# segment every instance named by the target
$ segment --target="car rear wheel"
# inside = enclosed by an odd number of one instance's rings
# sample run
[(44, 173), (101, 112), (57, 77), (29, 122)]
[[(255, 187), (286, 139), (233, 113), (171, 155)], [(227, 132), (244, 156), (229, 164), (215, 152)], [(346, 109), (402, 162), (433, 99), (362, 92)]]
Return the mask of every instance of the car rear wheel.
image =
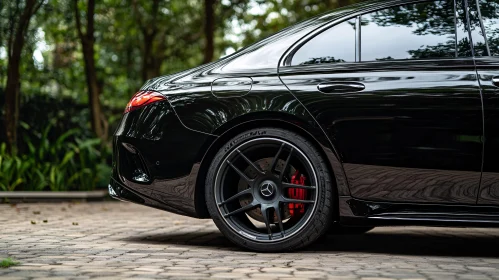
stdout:
[(262, 128), (248, 131), (240, 134), (229, 141), (218, 151), (211, 164), (206, 179), (206, 200), (209, 211), (216, 225), (227, 238), (238, 245), (256, 251), (285, 251), (298, 249), (311, 243), (325, 233), (332, 219), (333, 194), (330, 174), (326, 164), (320, 154), (308, 140), (293, 132), (275, 128)]

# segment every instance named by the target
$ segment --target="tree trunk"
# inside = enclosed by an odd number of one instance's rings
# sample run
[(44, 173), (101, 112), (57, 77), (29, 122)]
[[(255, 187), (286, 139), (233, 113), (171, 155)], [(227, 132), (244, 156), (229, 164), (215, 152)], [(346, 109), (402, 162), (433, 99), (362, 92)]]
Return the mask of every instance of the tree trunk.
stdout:
[(350, 4), (350, 1), (348, 0), (339, 0), (337, 1), (338, 3), (338, 8), (344, 7)]
[(338, 5), (337, 4), (336, 0), (329, 0), (325, 1), (326, 8), (329, 10), (329, 9), (333, 9), (334, 8)]
[(127, 92), (131, 92), (135, 90), (135, 83), (133, 83), (134, 70), (133, 67), (134, 66), (133, 59), (133, 47), (131, 44), (127, 44), (126, 51), (126, 63), (127, 83)]
[(12, 28), (10, 36), (14, 40), (9, 40), (9, 43), (7, 47), (8, 56), (7, 77), (7, 81), (5, 91), (5, 125), (7, 140), (7, 149), (10, 154), (17, 149), (17, 129), (19, 118), (20, 88), (20, 67), (22, 51), (25, 41), (25, 34), (28, 28), (31, 19), (33, 15), (40, 7), (41, 3), (38, 6), (36, 0), (27, 0), (22, 14), (17, 22), (17, 28)]
[(143, 81), (146, 81), (152, 78), (156, 77), (154, 71), (155, 73), (154, 68), (155, 58), (153, 55), (153, 44), (156, 33), (155, 31), (151, 32), (146, 31), (148, 30), (143, 30), (144, 42), (143, 56), (142, 63), (142, 77)]
[[(154, 43), (158, 35), (158, 27), (156, 21), (158, 15), (160, 0), (152, 0), (152, 8), (147, 17), (142, 15), (138, 7), (139, 5), (137, 0), (132, 1), (135, 17), (143, 36), (142, 61), (142, 80), (146, 81), (152, 78), (158, 77), (160, 74), (160, 70), (163, 60), (164, 47), (155, 47)], [(150, 20), (143, 20), (148, 18)]]
[(76, 0), (74, 8), (77, 29), (81, 42), (84, 61), (89, 103), (88, 103), (91, 115), (90, 122), (91, 120), (91, 127), (96, 136), (103, 140), (106, 140), (107, 136), (106, 122), (101, 110), (100, 95), (100, 91), (95, 64), (95, 55), (94, 44), (95, 40), (94, 35), (94, 22), (95, 0), (88, 0), (87, 6), (86, 31), (84, 34), (82, 30), (78, 6), (77, 5), (78, 0)]
[(205, 41), (204, 58), (203, 63), (207, 63), (212, 61), (214, 56), (214, 44), (215, 22), (215, 17), (214, 13), (216, 0), (204, 0), (205, 18), (204, 31), (205, 37)]
[(14, 51), (14, 53), (17, 57), (17, 59), (13, 58), (9, 59), (8, 65), (7, 76), (7, 81), (5, 91), (5, 124), (7, 143), (7, 149), (10, 154), (17, 149), (17, 129), (19, 118), (19, 110), (20, 88), (19, 84), (20, 82), (20, 74), (19, 70), (20, 62), (20, 55), (16, 54), (21, 52), (21, 48), (18, 44), (14, 44), (16, 49), (19, 48), (19, 51)]
[(106, 136), (105, 135), (106, 133), (103, 128), (103, 120), (100, 101), (100, 86), (99, 88), (96, 72), (94, 56), (94, 47), (93, 42), (89, 43), (82, 44), (84, 60), (85, 64), (85, 72), (87, 84), (88, 92), (89, 107), (91, 115), (91, 126), (94, 133), (101, 139), (105, 140)]

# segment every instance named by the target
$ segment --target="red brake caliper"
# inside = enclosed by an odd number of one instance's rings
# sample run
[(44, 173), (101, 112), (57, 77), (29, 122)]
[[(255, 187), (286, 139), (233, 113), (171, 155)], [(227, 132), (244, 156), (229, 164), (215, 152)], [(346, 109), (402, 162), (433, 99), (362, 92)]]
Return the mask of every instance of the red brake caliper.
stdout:
[[(296, 199), (305, 200), (307, 193), (308, 192), (304, 189), (293, 188), (289, 188), (288, 191), (289, 198), (294, 199)], [(304, 205), (305, 204), (299, 203), (289, 203), (288, 206), (291, 217), (293, 217), (298, 214), (303, 214), (305, 210)], [(305, 185), (305, 182), (306, 178), (303, 174), (299, 174), (299, 173), (298, 169), (294, 174), (291, 179), (291, 183), (293, 184), (300, 185)]]

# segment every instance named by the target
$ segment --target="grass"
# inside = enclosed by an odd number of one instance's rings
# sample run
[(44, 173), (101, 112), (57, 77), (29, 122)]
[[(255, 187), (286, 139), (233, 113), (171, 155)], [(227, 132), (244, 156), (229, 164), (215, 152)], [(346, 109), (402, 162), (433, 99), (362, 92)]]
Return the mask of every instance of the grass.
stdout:
[(0, 268), (7, 268), (12, 266), (17, 265), (20, 263), (16, 261), (11, 258), (6, 258), (0, 261)]

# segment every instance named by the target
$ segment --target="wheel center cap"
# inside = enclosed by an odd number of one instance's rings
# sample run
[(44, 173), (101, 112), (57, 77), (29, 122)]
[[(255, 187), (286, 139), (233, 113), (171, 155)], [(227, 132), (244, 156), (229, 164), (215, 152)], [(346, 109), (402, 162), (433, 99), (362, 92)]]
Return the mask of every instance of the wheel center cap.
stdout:
[(265, 197), (269, 197), (273, 195), (276, 192), (277, 186), (275, 183), (269, 180), (267, 180), (263, 182), (262, 183), (260, 186), (260, 193)]

